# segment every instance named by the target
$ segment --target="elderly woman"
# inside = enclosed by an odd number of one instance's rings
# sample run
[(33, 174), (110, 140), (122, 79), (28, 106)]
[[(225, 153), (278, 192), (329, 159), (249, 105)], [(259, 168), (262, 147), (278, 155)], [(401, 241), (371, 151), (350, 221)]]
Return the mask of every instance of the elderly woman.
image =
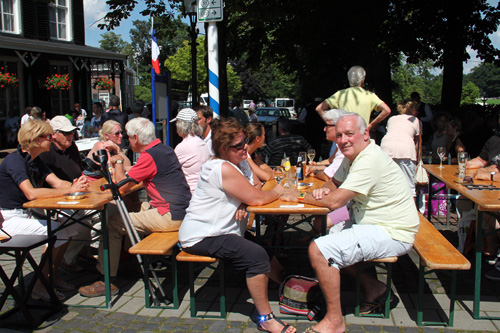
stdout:
[(279, 184), (272, 191), (262, 191), (257, 187), (253, 186), (251, 182), (258, 183), (257, 179), (254, 179), (247, 162), (247, 155), (248, 139), (245, 135), (242, 126), (233, 118), (220, 118), (213, 120), (211, 124), (212, 134), (212, 145), (215, 156), (202, 166), (197, 187), (191, 200), (185, 217), (179, 231), (179, 239), (184, 250), (189, 253), (215, 257), (232, 263), (236, 269), (245, 270), (247, 285), (259, 316), (258, 329), (270, 332), (295, 332), (294, 328), (278, 320), (272, 312), (269, 304), (267, 289), (269, 276), (273, 274), (268, 254), (262, 247), (244, 238), (243, 234), (247, 223), (240, 220), (247, 215), (244, 211), (245, 205), (262, 205), (276, 200), (284, 190)]
[(171, 122), (176, 122), (177, 133), (184, 139), (175, 148), (175, 153), (180, 163), (187, 182), (190, 188), (191, 194), (195, 190), (198, 179), (199, 172), (201, 167), (210, 157), (210, 153), (207, 146), (201, 137), (203, 131), (202, 127), (198, 124), (198, 117), (195, 111), (189, 108), (181, 109), (176, 118), (172, 119)]
[(420, 120), (416, 117), (418, 113), (419, 104), (412, 100), (405, 100), (398, 103), (397, 108), (400, 115), (394, 116), (389, 119), (387, 125), (387, 133), (381, 141), (381, 149), (390, 157), (395, 161), (402, 170), (408, 183), (414, 198), (416, 196), (415, 187), (415, 177), (417, 158), (421, 158), (421, 149), (417, 153), (417, 147), (421, 146), (420, 128), (421, 128)]
[(259, 180), (264, 181), (268, 181), (273, 179), (273, 169), (260, 159), (260, 157), (256, 154), (256, 150), (260, 148), (265, 141), (265, 129), (262, 123), (250, 122), (245, 127), (245, 132), (249, 140), (247, 149), (248, 155), (247, 161), (251, 168), (252, 172), (256, 175)]
[[(120, 148), (123, 138), (123, 130), (121, 124), (116, 121), (112, 120), (107, 120), (102, 126), (99, 132), (100, 141), (96, 142), (92, 148), (87, 155), (88, 158), (93, 159), (93, 155), (96, 151), (104, 149), (108, 151), (108, 160), (111, 156), (118, 155), (122, 158), (119, 159), (123, 162), (126, 172), (130, 169), (131, 165), (130, 161)], [(110, 166), (110, 171), (114, 174), (114, 169)]]
[[(4, 220), (2, 227), (4, 231), (11, 235), (47, 235), (47, 220), (30, 218), (29, 212), (23, 208), (23, 204), (30, 200), (59, 196), (69, 192), (85, 191), (88, 184), (86, 178), (82, 176), (71, 183), (60, 179), (37, 158), (42, 153), (50, 150), (53, 131), (49, 123), (39, 120), (30, 120), (23, 125), (18, 133), (18, 141), (20, 145), (18, 150), (8, 155), (0, 165), (0, 182), (2, 186), (0, 193), (0, 210)], [(52, 252), (53, 256), (53, 272), (57, 272), (57, 268), (68, 245), (68, 239), (75, 234), (71, 227), (58, 231), (56, 234), (58, 239)], [(49, 294), (38, 280), (31, 295), (35, 299), (50, 300)], [(54, 285), (57, 290), (71, 290), (75, 287), (54, 277)], [(48, 278), (49, 268), (47, 263), (42, 269), (44, 275)], [(51, 222), (52, 230), (57, 228), (61, 225), (56, 222)], [(47, 183), (53, 188), (42, 188), (43, 181)], [(66, 295), (56, 291), (58, 298), (63, 299)]]

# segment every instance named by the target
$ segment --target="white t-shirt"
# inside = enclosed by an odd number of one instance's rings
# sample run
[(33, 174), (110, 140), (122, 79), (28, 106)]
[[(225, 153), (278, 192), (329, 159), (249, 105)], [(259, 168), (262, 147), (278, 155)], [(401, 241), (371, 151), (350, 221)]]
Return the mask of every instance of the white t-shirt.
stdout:
[(247, 161), (241, 162), (238, 167), (228, 161), (219, 159), (211, 159), (202, 165), (199, 176), (197, 186), (192, 197), (179, 231), (179, 241), (183, 247), (190, 247), (194, 245), (205, 238), (229, 234), (234, 234), (242, 236), (246, 228), (247, 220), (237, 221), (235, 215), (237, 209), (241, 203), (241, 201), (227, 194), (222, 187), (222, 167), (223, 163), (227, 163), (233, 166), (240, 172), (250, 181), (253, 176)]
[(413, 244), (415, 235), (418, 231), (419, 219), (412, 195), (406, 179), (400, 167), (371, 140), (370, 144), (360, 152), (352, 163), (346, 157), (335, 174), (334, 178), (343, 183), (340, 187), (357, 193), (349, 209), (352, 222), (359, 224), (369, 224), (378, 225), (384, 229), (393, 239)]

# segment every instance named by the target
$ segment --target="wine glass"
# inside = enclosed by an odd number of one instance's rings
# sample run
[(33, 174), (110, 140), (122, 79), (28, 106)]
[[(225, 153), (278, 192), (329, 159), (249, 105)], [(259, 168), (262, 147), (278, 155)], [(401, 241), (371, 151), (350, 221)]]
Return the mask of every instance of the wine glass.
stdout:
[(437, 148), (437, 153), (440, 159), (440, 164), (439, 168), (443, 168), (442, 163), (446, 153), (446, 147), (445, 147), (442, 146)]
[(283, 168), (281, 167), (275, 167), (273, 170), (273, 175), (278, 185), (279, 184), (280, 184), (283, 178)]
[(314, 159), (316, 154), (315, 149), (310, 149), (307, 151), (308, 159), (309, 157), (309, 162), (312, 162)]

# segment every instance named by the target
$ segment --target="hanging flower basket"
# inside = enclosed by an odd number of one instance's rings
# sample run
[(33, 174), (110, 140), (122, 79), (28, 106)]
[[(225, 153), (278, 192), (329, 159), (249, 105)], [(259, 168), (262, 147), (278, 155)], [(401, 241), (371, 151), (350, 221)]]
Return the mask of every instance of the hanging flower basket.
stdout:
[(0, 67), (0, 88), (16, 87), (19, 86), (19, 80), (16, 74), (12, 73), (6, 73), (2, 71), (4, 71), (4, 67)]
[(115, 86), (114, 81), (105, 77), (103, 78), (98, 78), (94, 81), (93, 88), (99, 90), (110, 90), (114, 88)]
[(62, 90), (69, 90), (71, 86), (72, 80), (69, 79), (69, 74), (54, 74), (46, 79), (44, 86), (48, 89), (47, 90), (53, 89)]

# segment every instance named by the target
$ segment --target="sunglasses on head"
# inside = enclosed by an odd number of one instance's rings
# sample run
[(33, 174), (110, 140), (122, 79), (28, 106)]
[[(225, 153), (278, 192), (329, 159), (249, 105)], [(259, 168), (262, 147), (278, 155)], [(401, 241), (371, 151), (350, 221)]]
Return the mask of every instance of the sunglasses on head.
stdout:
[(248, 144), (249, 140), (249, 138), (247, 137), (240, 142), (234, 145), (231, 145), (228, 147), (233, 148), (237, 150), (241, 150), (244, 149), (245, 145)]

